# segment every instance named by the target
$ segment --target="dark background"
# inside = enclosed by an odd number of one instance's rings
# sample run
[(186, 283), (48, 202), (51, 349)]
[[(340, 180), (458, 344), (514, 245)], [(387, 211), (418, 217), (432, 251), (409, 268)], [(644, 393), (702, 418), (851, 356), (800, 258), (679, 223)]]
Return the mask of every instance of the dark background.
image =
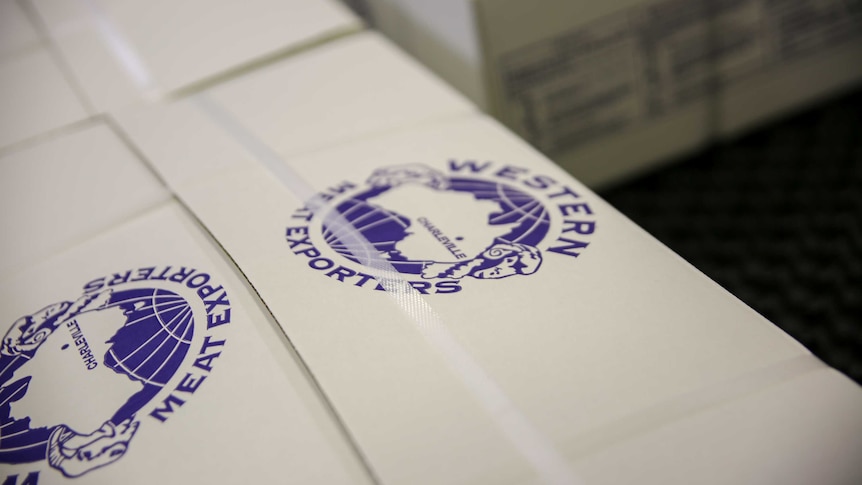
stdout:
[(862, 88), (827, 101), (814, 108), (773, 123), (743, 137), (720, 144), (652, 173), (600, 193), (622, 212), (715, 281), (798, 340), (822, 360), (862, 384)]

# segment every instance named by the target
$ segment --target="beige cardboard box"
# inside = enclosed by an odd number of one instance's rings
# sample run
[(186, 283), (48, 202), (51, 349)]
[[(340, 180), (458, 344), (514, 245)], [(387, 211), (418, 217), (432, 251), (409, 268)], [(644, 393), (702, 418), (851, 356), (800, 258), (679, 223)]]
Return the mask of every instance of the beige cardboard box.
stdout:
[(0, 59), (0, 121), (0, 151), (7, 151), (17, 144), (46, 134), (73, 123), (84, 120), (88, 114), (47, 49), (39, 48)]
[(17, 52), (35, 47), (41, 44), (41, 38), (34, 26), (30, 22), (25, 13), (16, 1), (12, 0), (4, 0), (0, 2), (0, 57), (4, 57)]
[(240, 2), (199, 0), (178, 2), (167, 0), (82, 0), (69, 2), (64, 0), (31, 0), (89, 101), (99, 113), (136, 103), (143, 99), (168, 96), (188, 91), (263, 62), (357, 30), (362, 25), (346, 8), (331, 0), (253, 0)]
[(19, 143), (36, 138), (88, 117), (88, 113), (38, 31), (18, 4), (12, 0), (1, 0), (0, 5), (0, 153), (7, 152)]
[(609, 184), (690, 151), (718, 137), (738, 134), (766, 120), (858, 83), (862, 76), (862, 13), (843, 0), (813, 1), (809, 0), (712, 2), (707, 0), (619, 0), (603, 2), (560, 0), (444, 0), (430, 3), (421, 0), (369, 0), (361, 3), (372, 24), (582, 181), (593, 187)]
[[(862, 391), (631, 223), (582, 185), (486, 116), (463, 116), (279, 160), (274, 149), (220, 109), (201, 110), (211, 120), (179, 121), (170, 108), (157, 108), (144, 117), (119, 118), (136, 145), (243, 270), (313, 373), (383, 483), (851, 483), (862, 476), (855, 453), (862, 445)], [(183, 141), (211, 131), (214, 124), (221, 128), (219, 144), (237, 163), (212, 163), (207, 147)], [(178, 159), (196, 167), (199, 178), (181, 178), (172, 167)]]
[[(371, 483), (366, 469), (297, 355), (235, 267), (178, 202), (157, 189), (153, 176), (132, 168), (133, 162), (101, 126), (53, 140), (43, 151), (45, 162), (14, 173), (27, 208), (3, 203), (4, 238), (15, 241), (9, 253), (39, 256), (39, 260), (0, 277), (0, 333), (0, 478), (6, 484), (65, 483), (109, 484), (126, 483)], [(62, 251), (15, 251), (24, 241), (41, 247), (40, 240), (55, 237), (49, 229), (56, 226)], [(59, 167), (49, 156), (65, 144), (66, 152), (64, 179), (74, 190), (54, 182)], [(24, 212), (26, 230), (9, 232), (9, 222), (24, 217)], [(81, 226), (73, 238), (66, 224)], [(41, 173), (48, 184), (27, 175)], [(115, 164), (96, 159), (103, 155)]]
[(46, 141), (0, 157), (0, 195), (4, 236), (0, 245), (0, 272), (7, 275), (22, 270), (145, 211), (169, 199), (170, 195), (157, 179), (106, 126), (95, 122)]
[[(207, 90), (200, 96), (140, 109), (125, 110), (116, 115), (124, 129), (147, 147), (149, 156), (171, 158), (171, 163), (161, 165), (166, 181), (171, 184), (204, 178), (215, 171), (248, 161), (248, 155), (223, 136), (221, 124), (226, 115), (251, 136), (262, 139), (277, 156), (292, 156), (438, 120), (460, 117), (475, 112), (475, 108), (458, 93), (440, 81), (378, 34), (365, 32), (331, 42)], [(217, 106), (223, 113), (212, 118), (208, 106)], [(185, 147), (182, 152), (174, 151), (179, 147)]]

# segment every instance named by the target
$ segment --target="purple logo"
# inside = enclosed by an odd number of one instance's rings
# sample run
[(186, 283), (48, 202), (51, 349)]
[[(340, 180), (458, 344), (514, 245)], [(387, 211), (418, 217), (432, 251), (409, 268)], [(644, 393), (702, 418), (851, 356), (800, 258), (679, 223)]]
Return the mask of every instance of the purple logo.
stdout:
[(421, 293), (454, 293), (460, 291), (463, 280), (495, 280), (533, 275), (545, 265), (548, 253), (576, 258), (587, 246), (596, 226), (591, 207), (574, 191), (549, 176), (531, 174), (527, 169), (484, 162), (450, 160), (447, 174), (420, 163), (375, 169), (363, 185), (345, 181), (317, 195), (318, 201), (325, 201), (327, 209), (313, 211), (311, 203), (295, 212), (292, 217), (303, 222), (286, 228), (286, 239), (292, 252), (308, 259), (309, 266), (338, 281), (360, 287), (383, 288), (378, 283), (380, 261), (406, 278)]
[(210, 275), (189, 267), (142, 267), (87, 282), (82, 295), (76, 299), (54, 303), (17, 319), (5, 331), (0, 349), (0, 464), (43, 464), (67, 478), (75, 478), (114, 463), (129, 453), (139, 427), (166, 422), (195, 392), (209, 374), (226, 341), (219, 336), (230, 321), (230, 303), (222, 286), (210, 283)]

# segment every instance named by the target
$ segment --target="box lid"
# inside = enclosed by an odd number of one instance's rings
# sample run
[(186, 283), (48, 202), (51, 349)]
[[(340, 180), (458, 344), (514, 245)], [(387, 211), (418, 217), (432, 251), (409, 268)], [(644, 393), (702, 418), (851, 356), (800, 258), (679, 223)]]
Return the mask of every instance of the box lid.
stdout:
[(277, 156), (288, 157), (441, 119), (454, 118), (475, 112), (475, 108), (451, 88), (440, 81), (378, 34), (366, 32), (332, 42), (204, 91), (200, 96), (146, 107), (124, 110), (116, 114), (118, 122), (146, 151), (169, 184), (174, 186), (197, 181), (236, 165), (255, 163), (235, 140), (224, 136), (222, 123), (227, 122), (237, 129), (263, 141)]
[(84, 0), (77, 2), (37, 0), (34, 4), (77, 80), (96, 109), (101, 112), (135, 103), (149, 96), (161, 97), (188, 90), (268, 59), (294, 52), (329, 38), (356, 31), (362, 23), (344, 7), (333, 0), (254, 0), (241, 2), (197, 0), (178, 3), (168, 0), (144, 1), (102, 0)]
[(0, 92), (0, 111), (3, 115), (0, 119), (0, 152), (11, 149), (13, 145), (42, 136), (68, 125), (86, 119), (89, 115), (47, 48), (36, 45), (7, 56), (0, 56), (0, 84), (3, 88)]
[[(706, 474), (717, 466), (737, 470), (727, 476), (752, 484), (775, 473), (754, 461), (738, 467), (739, 455), (758, 457), (778, 439), (790, 469), (825, 442), (837, 447), (858, 446), (858, 440), (823, 423), (812, 426), (825, 431), (809, 442), (805, 439), (812, 428), (773, 411), (775, 400), (750, 397), (776, 385), (816, 407), (804, 420), (839, 420), (844, 429), (861, 429), (860, 415), (849, 410), (862, 404), (860, 388), (831, 372), (792, 339), (680, 259), (546, 159), (488, 118), (476, 116), (440, 122), (281, 160), (288, 170), (272, 171), (263, 163), (241, 164), (193, 184), (178, 185), (177, 192), (237, 262), (304, 357), (381, 479), (398, 483), (577, 482), (580, 475), (603, 483), (624, 483), (633, 477), (623, 472), (637, 449), (655, 458), (654, 468), (638, 467), (647, 483), (662, 483), (663, 471), (677, 466), (670, 453), (663, 454), (654, 441), (692, 415), (698, 418), (664, 451), (715, 439), (720, 445), (711, 455), (693, 455), (685, 470)], [(723, 430), (743, 430), (752, 419), (786, 431), (787, 435), (766, 435), (742, 442), (727, 442)], [(840, 468), (816, 470), (820, 477), (843, 477), (861, 473), (858, 466), (842, 458)], [(716, 412), (727, 403), (745, 411)], [(608, 457), (600, 466), (590, 458), (598, 453)], [(809, 386), (830, 389), (812, 397)]]
[(7, 273), (23, 270), (27, 266), (63, 250), (169, 199), (170, 194), (157, 179), (108, 127), (99, 123), (94, 123), (0, 157), (0, 192), (2, 199), (2, 221), (6, 235), (0, 243), (0, 271)]
[(34, 475), (38, 481), (88, 484), (201, 482), (208, 483), (274, 482), (309, 483), (368, 483), (367, 475), (324, 401), (258, 301), (219, 250), (176, 201), (170, 201), (67, 249), (0, 280), (0, 318), (4, 339), (0, 371), (4, 433), (0, 446), (4, 476), (18, 477), (18, 484)]

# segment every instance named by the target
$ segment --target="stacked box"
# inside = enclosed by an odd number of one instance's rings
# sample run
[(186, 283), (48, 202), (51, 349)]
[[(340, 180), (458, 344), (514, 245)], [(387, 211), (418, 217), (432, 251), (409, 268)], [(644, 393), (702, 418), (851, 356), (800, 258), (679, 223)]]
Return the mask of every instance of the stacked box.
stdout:
[(144, 1), (78, 0), (73, 2), (49, 0), (3, 0), (0, 4), (0, 84), (4, 88), (0, 94), (0, 151), (7, 152), (24, 142), (52, 136), (68, 126), (115, 109), (160, 99), (179, 97), (329, 40), (354, 33), (361, 29), (362, 23), (344, 7), (333, 0), (253, 1), (239, 3), (227, 1)]
[(22, 143), (42, 137), (63, 127), (87, 119), (89, 113), (66, 78), (49, 46), (29, 19), (24, 10), (15, 1), (3, 0), (0, 4), (0, 93), (0, 152), (9, 152)]
[(371, 23), (583, 182), (596, 188), (614, 183), (681, 156), (713, 140), (742, 133), (761, 123), (858, 83), (862, 75), (862, 14), (854, 2), (794, 0), (777, 1), (647, 0), (621, 0), (602, 3), (564, 0), (445, 0), (433, 3), (416, 0), (370, 0), (361, 3)]
[(241, 2), (200, 0), (177, 2), (166, 0), (143, 1), (85, 0), (70, 2), (59, 0), (30, 0), (88, 101), (100, 113), (149, 100), (181, 95), (271, 60), (315, 45), (328, 39), (353, 33), (362, 25), (346, 8), (332, 0), (294, 0), (290, 1), (254, 0)]
[(0, 352), (0, 461), (5, 484), (59, 483), (69, 478), (78, 483), (168, 483), (199, 480), (209, 483), (265, 482), (328, 483), (368, 483), (367, 473), (304, 368), (240, 274), (197, 223), (108, 128), (98, 124), (64, 134), (49, 141), (0, 158), (0, 180), (4, 180), (3, 226), (13, 232), (13, 245), (4, 240), (0, 293), (3, 342)]
[[(344, 141), (327, 148), (297, 152), (290, 147), (291, 129), (309, 112), (335, 110), (325, 97), (310, 99), (304, 107), (273, 122), (272, 109), (293, 96), (280, 89), (289, 69), (258, 72), (248, 80), (236, 80), (183, 103), (122, 112), (116, 119), (129, 138), (238, 264), (310, 368), (382, 483), (676, 483), (851, 482), (862, 474), (851, 450), (859, 449), (861, 390), (628, 221), (582, 185), (488, 117), (467, 113)], [(292, 60), (296, 68), (361, 44), (358, 38)], [(406, 109), (399, 97), (379, 93), (377, 114)], [(259, 98), (271, 101), (252, 109)]]
[[(248, 162), (249, 154), (239, 150), (224, 137), (220, 122), (225, 116), (236, 120), (236, 128), (264, 141), (271, 150), (281, 156), (291, 156), (444, 119), (456, 118), (474, 113), (476, 109), (455, 91), (431, 76), (424, 69), (377, 34), (366, 32), (328, 43), (316, 49), (302, 53), (181, 100), (121, 111), (114, 116), (121, 120), (122, 129), (138, 138), (152, 157), (169, 157), (170, 163), (160, 166), (166, 182), (173, 187), (182, 182), (200, 180), (217, 171)], [(195, 157), (205, 151), (208, 163), (199, 167)], [(217, 106), (222, 115), (212, 113), (208, 106)], [(182, 152), (172, 151), (179, 146), (184, 147)], [(172, 123), (162, 123), (163, 118), (169, 118)], [(173, 140), (171, 144), (164, 144), (165, 139)]]
[(56, 2), (35, 0), (35, 8), (69, 71), (98, 116), (0, 155), (4, 226), (0, 310), (6, 323), (0, 356), (0, 459), (3, 483), (158, 483), (162, 482), (415, 483), (853, 483), (862, 477), (855, 451), (862, 447), (862, 391), (640, 230), (586, 188), (373, 33), (357, 33), (357, 20), (325, 2), (231, 3)]

